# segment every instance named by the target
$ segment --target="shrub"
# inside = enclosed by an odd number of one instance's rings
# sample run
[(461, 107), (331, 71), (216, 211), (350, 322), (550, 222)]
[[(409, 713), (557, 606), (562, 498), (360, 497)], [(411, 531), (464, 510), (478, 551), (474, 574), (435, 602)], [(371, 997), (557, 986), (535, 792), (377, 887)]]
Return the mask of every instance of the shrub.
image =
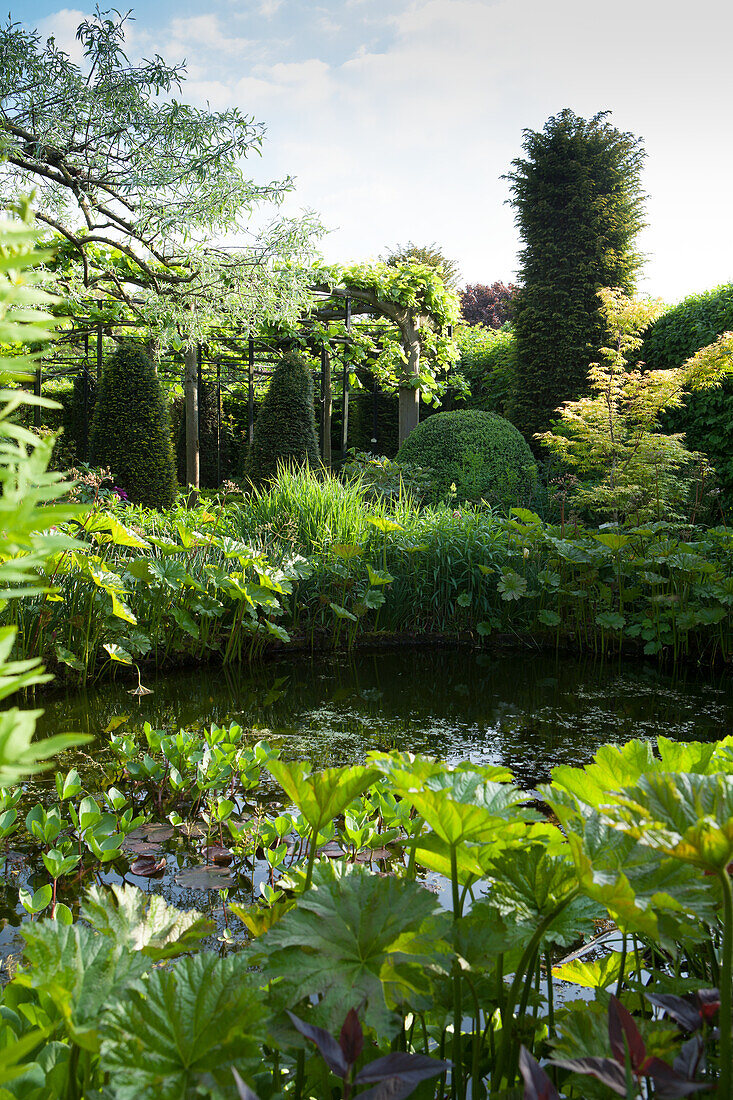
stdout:
[(497, 330), (512, 319), (513, 301), (518, 288), (512, 283), (506, 285), (498, 281), (489, 286), (481, 284), (469, 284), (459, 293), (463, 318), (468, 325), (480, 324)]
[(254, 485), (275, 478), (279, 465), (318, 466), (320, 461), (315, 422), (313, 384), (311, 373), (302, 359), (295, 352), (285, 354), (276, 367), (268, 390), (254, 426), (254, 439), (247, 456), (245, 474)]
[(398, 461), (430, 469), (433, 473), (436, 499), (444, 498), (452, 492), (451, 486), (455, 484), (455, 496), (458, 501), (478, 501), (483, 499), (489, 503), (514, 504), (527, 501), (533, 491), (536, 479), (536, 469), (530, 449), (517, 429), (508, 421), (493, 413), (477, 410), (460, 410), (435, 414), (418, 426), (407, 439), (398, 453)]
[(516, 380), (516, 346), (514, 334), (506, 329), (500, 331), (475, 324), (460, 329), (456, 336), (460, 356), (457, 367), (471, 387), (470, 403), (472, 407), (507, 417)]
[(161, 509), (169, 507), (173, 502), (176, 490), (175, 464), (172, 445), (169, 409), (159, 380), (152, 362), (142, 349), (131, 345), (121, 345), (105, 366), (98, 390), (92, 429), (91, 447), (94, 463), (111, 468), (117, 486), (125, 491), (132, 502)]
[[(649, 329), (640, 352), (640, 357), (648, 369), (678, 368), (700, 349), (714, 342), (721, 333), (733, 329), (733, 285), (724, 285), (702, 294), (690, 296), (661, 316)], [(733, 507), (733, 380), (726, 380), (719, 388), (692, 393), (686, 397), (683, 406), (670, 412), (664, 419), (665, 427), (674, 432), (683, 432), (690, 447), (706, 454), (716, 468), (727, 508)]]
[(604, 112), (587, 121), (566, 110), (548, 120), (542, 132), (524, 131), (524, 158), (515, 160), (509, 178), (522, 243), (520, 280), (523, 285), (515, 300), (514, 322), (517, 344), (517, 385), (512, 418), (528, 438), (548, 426), (557, 407), (565, 400), (575, 398), (586, 392), (588, 367), (605, 341), (605, 328), (596, 297), (599, 287), (617, 287), (630, 294), (642, 259), (633, 246), (643, 220), (643, 195), (639, 178), (644, 153), (640, 141), (631, 134), (618, 132), (608, 121)]

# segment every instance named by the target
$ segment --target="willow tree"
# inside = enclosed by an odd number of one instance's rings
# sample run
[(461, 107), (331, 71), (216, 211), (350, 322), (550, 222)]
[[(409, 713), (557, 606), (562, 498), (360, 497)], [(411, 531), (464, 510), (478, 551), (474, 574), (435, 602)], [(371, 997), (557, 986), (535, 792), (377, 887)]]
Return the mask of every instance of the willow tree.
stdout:
[(515, 160), (509, 176), (516, 219), (524, 246), (521, 252), (520, 291), (515, 300), (514, 318), (517, 352), (517, 384), (513, 419), (527, 437), (547, 427), (556, 408), (564, 401), (585, 393), (589, 364), (596, 359), (607, 332), (597, 293), (601, 287), (613, 287), (631, 295), (642, 259), (634, 244), (643, 223), (643, 195), (640, 179), (644, 153), (640, 139), (612, 127), (605, 111), (587, 121), (566, 110), (548, 120), (542, 132), (524, 131), (524, 157)]
[[(293, 186), (291, 178), (260, 185), (244, 177), (242, 160), (261, 151), (264, 126), (234, 108), (223, 111), (195, 108), (178, 99), (185, 76), (184, 66), (167, 64), (160, 56), (135, 63), (125, 55), (125, 15), (98, 11), (80, 23), (77, 33), (84, 54), (79, 66), (50, 39), (43, 43), (38, 33), (9, 20), (0, 30), (0, 207), (13, 208), (16, 194), (36, 188), (36, 218), (62, 238), (78, 260), (59, 283), (65, 299), (83, 313), (90, 300), (110, 298), (123, 303), (136, 319), (162, 341), (175, 340), (191, 346), (225, 315), (229, 324), (250, 332), (258, 319), (275, 317), (296, 319), (308, 297), (306, 269), (313, 259), (313, 243), (321, 228), (311, 215), (298, 219), (273, 218), (265, 228), (253, 234), (246, 223), (261, 204), (277, 207)], [(230, 249), (216, 243), (247, 233), (247, 246)], [(189, 355), (189, 392), (194, 396), (195, 360)]]

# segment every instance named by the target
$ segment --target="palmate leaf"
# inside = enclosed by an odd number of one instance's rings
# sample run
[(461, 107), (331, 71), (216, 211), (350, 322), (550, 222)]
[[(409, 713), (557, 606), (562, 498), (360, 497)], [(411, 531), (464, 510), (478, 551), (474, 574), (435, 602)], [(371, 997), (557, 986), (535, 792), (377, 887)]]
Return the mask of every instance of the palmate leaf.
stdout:
[(241, 953), (219, 958), (210, 952), (178, 960), (170, 969), (155, 970), (145, 982), (144, 991), (132, 990), (105, 1018), (100, 1065), (115, 1084), (115, 1100), (187, 1100), (210, 1094), (212, 1081), (216, 1097), (238, 1096), (231, 1068), (235, 1065), (241, 1074), (260, 1064), (268, 1012), (252, 975), (248, 972), (249, 962)]
[(390, 1012), (396, 1003), (428, 991), (428, 972), (441, 964), (442, 933), (448, 919), (434, 894), (413, 883), (371, 874), (365, 867), (340, 864), (319, 864), (314, 871), (312, 888), (299, 898), (297, 908), (288, 912), (254, 945), (253, 958), (266, 961), (268, 974), (282, 979), (279, 984), (288, 1005), (315, 994), (323, 997), (319, 1005), (319, 1023), (333, 1031), (340, 1027), (349, 1009), (363, 1006), (362, 1019), (383, 1034), (392, 1034), (397, 1025)]
[(636, 964), (633, 955), (628, 955), (625, 961), (621, 952), (613, 951), (599, 959), (587, 961), (579, 958), (552, 968), (552, 977), (586, 988), (605, 990), (612, 984), (617, 984), (621, 971), (621, 962), (624, 962), (623, 977), (627, 977), (634, 971)]
[(285, 761), (270, 758), (264, 764), (308, 822), (312, 829), (320, 829), (345, 810), (348, 805), (368, 788), (379, 776), (378, 769), (361, 765), (329, 768), (311, 775), (309, 763), (301, 761)]
[(721, 774), (705, 775), (686, 773), (662, 773), (643, 776), (636, 786), (627, 788), (617, 794), (613, 803), (603, 807), (604, 817), (615, 827), (666, 855), (709, 871), (722, 871), (733, 859), (733, 776)]
[(196, 948), (200, 940), (215, 931), (215, 924), (194, 910), (183, 911), (169, 905), (160, 894), (149, 895), (134, 886), (113, 884), (107, 891), (95, 886), (91, 887), (82, 905), (81, 915), (96, 931), (113, 938), (116, 944), (154, 959), (171, 958)]
[(125, 951), (114, 942), (82, 924), (65, 925), (49, 920), (24, 925), (21, 932), (26, 942), (25, 957), (29, 965), (14, 979), (17, 983), (48, 995), (72, 1041), (86, 1050), (98, 1051), (100, 1043), (99, 1027), (106, 1007), (132, 987), (136, 987), (151, 963), (140, 954)]
[(528, 929), (530, 934), (551, 914), (559, 909), (544, 935), (544, 941), (566, 946), (576, 941), (579, 935), (592, 934), (595, 921), (601, 914), (597, 903), (585, 897), (576, 898), (578, 883), (575, 868), (569, 855), (552, 855), (539, 845), (530, 845), (512, 850), (507, 857), (500, 856), (491, 860), (486, 869), (491, 885), (487, 897), (504, 918)]
[(466, 842), (501, 843), (507, 822), (537, 821), (540, 815), (526, 806), (527, 795), (512, 785), (486, 780), (482, 774), (466, 770), (457, 770), (427, 777), (422, 788), (417, 790), (401, 786), (400, 777), (395, 777), (395, 784), (435, 832), (453, 847)]
[(665, 859), (657, 852), (627, 836), (594, 813), (583, 822), (582, 828), (568, 834), (568, 840), (580, 886), (585, 895), (605, 907), (622, 931), (645, 934), (671, 947), (676, 940), (692, 941), (700, 938), (702, 931), (697, 921), (708, 922), (714, 918), (712, 898), (694, 869), (672, 859)]

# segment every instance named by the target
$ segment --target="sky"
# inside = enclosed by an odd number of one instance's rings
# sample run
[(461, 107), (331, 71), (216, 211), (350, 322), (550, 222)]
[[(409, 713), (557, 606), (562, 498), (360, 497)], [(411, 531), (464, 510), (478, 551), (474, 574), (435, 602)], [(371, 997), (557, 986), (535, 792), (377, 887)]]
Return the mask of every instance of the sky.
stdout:
[[(436, 245), (459, 266), (462, 284), (516, 280), (520, 243), (504, 175), (522, 152), (523, 129), (541, 130), (548, 118), (568, 107), (585, 118), (607, 109), (615, 126), (644, 139), (647, 226), (638, 242), (646, 260), (639, 290), (670, 302), (733, 280), (733, 139), (732, 0), (608, 0), (256, 0), (139, 0), (129, 24), (128, 49), (131, 58), (159, 53), (169, 62), (187, 62), (183, 99), (220, 110), (234, 106), (267, 126), (262, 158), (248, 159), (245, 172), (259, 182), (293, 175), (297, 183), (285, 211), (314, 210), (329, 230), (320, 247), (328, 263), (373, 259), (406, 242)], [(93, 7), (62, 7), (51, 0), (20, 0), (10, 7), (11, 17), (37, 29), (77, 57), (76, 25)]]

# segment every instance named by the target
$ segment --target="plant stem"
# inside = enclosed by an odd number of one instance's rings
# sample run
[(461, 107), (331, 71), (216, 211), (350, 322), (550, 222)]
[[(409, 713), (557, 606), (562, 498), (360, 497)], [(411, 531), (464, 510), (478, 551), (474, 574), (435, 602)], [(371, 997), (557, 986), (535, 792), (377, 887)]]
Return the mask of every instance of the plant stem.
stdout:
[(728, 871), (724, 867), (719, 873), (723, 899), (723, 941), (721, 962), (719, 1023), (720, 1035), (719, 1057), (720, 1063), (720, 1080), (717, 1094), (718, 1100), (733, 1100), (732, 1077), (733, 1070), (732, 1013), (733, 969), (733, 888)]

